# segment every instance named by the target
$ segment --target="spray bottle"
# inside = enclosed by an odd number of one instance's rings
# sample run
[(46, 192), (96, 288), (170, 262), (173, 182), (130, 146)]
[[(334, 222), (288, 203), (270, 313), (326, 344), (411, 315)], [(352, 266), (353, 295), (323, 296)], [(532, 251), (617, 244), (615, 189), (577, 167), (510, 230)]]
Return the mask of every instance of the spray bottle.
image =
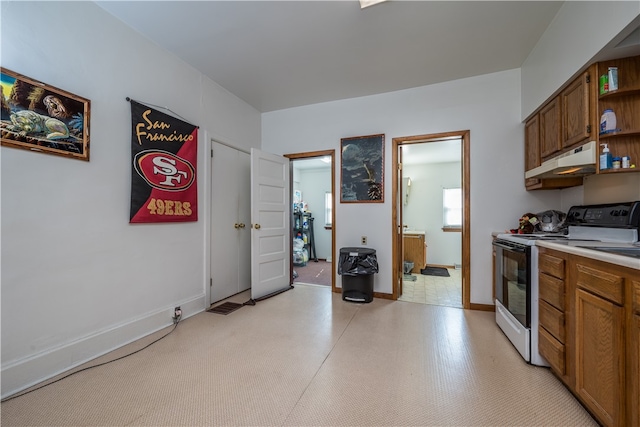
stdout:
[(612, 167), (612, 156), (608, 147), (608, 144), (604, 143), (599, 145), (604, 146), (603, 152), (600, 156), (600, 170), (611, 169)]

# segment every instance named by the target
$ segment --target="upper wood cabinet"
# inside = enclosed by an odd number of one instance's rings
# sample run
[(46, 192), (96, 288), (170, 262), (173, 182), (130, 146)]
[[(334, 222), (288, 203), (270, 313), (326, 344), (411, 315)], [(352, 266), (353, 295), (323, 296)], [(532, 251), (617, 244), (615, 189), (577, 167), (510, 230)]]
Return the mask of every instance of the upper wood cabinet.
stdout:
[[(612, 109), (616, 116), (616, 132), (599, 135), (599, 143), (607, 143), (613, 157), (630, 156), (632, 165), (634, 163), (639, 166), (640, 154), (640, 56), (632, 57), (597, 63), (597, 76), (606, 74), (609, 67), (617, 67), (618, 81), (618, 89), (598, 96), (598, 114), (602, 115), (605, 109)], [(640, 168), (616, 169), (608, 169), (602, 170), (598, 167), (598, 173), (622, 173), (639, 172)]]
[[(537, 113), (525, 123), (525, 172), (530, 170), (541, 165), (540, 156), (540, 140), (539, 117)], [(536, 178), (530, 178), (525, 180), (525, 185), (527, 188), (539, 184), (540, 180)]]
[(595, 103), (591, 101), (596, 88), (592, 78), (593, 71), (596, 67), (591, 67), (590, 69), (577, 78), (568, 86), (563, 90), (560, 96), (562, 103), (562, 148), (568, 148), (574, 145), (588, 142), (590, 138), (595, 138), (598, 129), (594, 129)]
[(540, 139), (539, 116), (535, 115), (525, 123), (525, 171), (528, 171), (540, 165)]
[(540, 126), (540, 155), (542, 160), (556, 153), (562, 148), (561, 135), (561, 105), (560, 98), (556, 97), (547, 104), (541, 109), (539, 114)]
[[(592, 64), (585, 71), (562, 87), (556, 95), (540, 107), (525, 123), (525, 172), (564, 152), (577, 148), (589, 141), (595, 141), (600, 152), (600, 144), (607, 143), (614, 158), (627, 156), (631, 159), (630, 163), (639, 166), (634, 168), (600, 169), (599, 155), (597, 159), (598, 167), (596, 173), (636, 173), (640, 171), (640, 84), (640, 56), (617, 59)], [(556, 179), (524, 179), (527, 190), (554, 188), (566, 188), (582, 184), (582, 178), (578, 177)], [(617, 67), (618, 89), (602, 94), (599, 93), (599, 77), (608, 74), (609, 67)], [(606, 109), (612, 109), (616, 117), (616, 131), (600, 135), (600, 118)]]

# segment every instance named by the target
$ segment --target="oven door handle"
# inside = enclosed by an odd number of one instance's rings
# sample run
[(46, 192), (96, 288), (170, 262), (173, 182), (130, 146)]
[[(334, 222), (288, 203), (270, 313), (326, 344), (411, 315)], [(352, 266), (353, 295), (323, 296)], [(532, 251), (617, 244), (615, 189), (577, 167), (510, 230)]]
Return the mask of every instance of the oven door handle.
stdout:
[(526, 251), (526, 249), (522, 247), (514, 247), (505, 245), (498, 242), (493, 242), (493, 246), (497, 246), (506, 250), (513, 252), (525, 253)]

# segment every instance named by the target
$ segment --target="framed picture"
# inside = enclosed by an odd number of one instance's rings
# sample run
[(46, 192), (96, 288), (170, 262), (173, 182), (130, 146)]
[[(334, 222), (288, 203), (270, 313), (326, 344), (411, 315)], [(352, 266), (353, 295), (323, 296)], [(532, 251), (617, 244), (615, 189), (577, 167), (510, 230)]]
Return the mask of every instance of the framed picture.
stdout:
[(4, 68), (0, 68), (0, 83), (2, 91), (1, 102), (1, 145), (6, 146), (89, 161), (89, 133), (90, 101), (86, 99), (21, 75)]
[(384, 134), (375, 135), (345, 138), (341, 138), (341, 180), (340, 203), (384, 203)]

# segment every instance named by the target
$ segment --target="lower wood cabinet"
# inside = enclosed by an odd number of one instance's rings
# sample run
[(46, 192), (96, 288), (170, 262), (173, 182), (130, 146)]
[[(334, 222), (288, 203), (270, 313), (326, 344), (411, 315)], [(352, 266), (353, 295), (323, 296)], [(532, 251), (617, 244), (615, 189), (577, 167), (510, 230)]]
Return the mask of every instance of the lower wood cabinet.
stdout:
[(630, 420), (628, 425), (633, 426), (640, 426), (640, 279), (632, 281), (631, 290), (632, 288), (632, 309), (628, 340), (630, 344), (628, 347), (629, 361), (629, 373), (628, 378), (630, 379), (629, 390), (631, 394), (630, 403)]
[(630, 331), (631, 367), (629, 377), (631, 381), (630, 391), (632, 395), (630, 400), (631, 410), (631, 420), (629, 423), (630, 426), (640, 426), (640, 315), (634, 315), (632, 319)]
[(640, 426), (640, 271), (584, 257), (540, 247), (539, 256), (539, 306), (540, 312), (539, 351), (549, 361), (552, 370), (602, 426)]
[(625, 414), (624, 388), (625, 381), (624, 310), (621, 306), (578, 288), (576, 294), (576, 392), (587, 406), (604, 425), (611, 426), (625, 425)]
[(567, 265), (566, 259), (568, 255), (540, 248), (538, 261), (539, 269), (539, 352), (549, 363), (553, 371), (567, 384), (573, 384), (573, 374), (570, 370), (571, 364), (567, 364), (568, 353), (566, 343), (568, 334), (566, 316), (566, 312), (569, 305), (566, 300), (567, 294), (565, 281)]
[(414, 263), (413, 269), (410, 272), (419, 274), (426, 266), (427, 258), (427, 248), (424, 234), (403, 234), (404, 258), (405, 261), (409, 261)]

